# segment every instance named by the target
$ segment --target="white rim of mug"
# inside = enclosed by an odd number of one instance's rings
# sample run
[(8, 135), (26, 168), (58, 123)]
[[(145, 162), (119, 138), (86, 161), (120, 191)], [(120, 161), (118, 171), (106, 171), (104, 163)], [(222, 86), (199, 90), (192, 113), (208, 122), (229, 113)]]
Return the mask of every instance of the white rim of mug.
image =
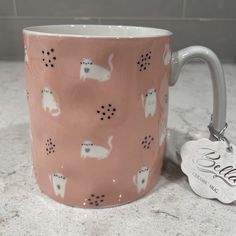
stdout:
[[(172, 36), (174, 34), (170, 31), (165, 29), (150, 27), (135, 26), (123, 25), (95, 25), (85, 24), (87, 25), (81, 24), (60, 24), (58, 25), (43, 25), (33, 26), (27, 27), (23, 29), (23, 33), (26, 34), (40, 36), (49, 36), (66, 37), (87, 38), (91, 38), (112, 39), (136, 39), (141, 38), (139, 39), (150, 38), (159, 38)], [(144, 30), (148, 31), (150, 30), (160, 32), (155, 35), (156, 34), (150, 34), (152, 35), (147, 34), (147, 36), (139, 36), (137, 33), (137, 36), (119, 36), (99, 35), (95, 35), (97, 34), (91, 35), (75, 34), (63, 33), (45, 32), (38, 30), (41, 28), (49, 29), (54, 27), (79, 27), (84, 28), (89, 27), (97, 29), (98, 28), (124, 28), (129, 29)]]

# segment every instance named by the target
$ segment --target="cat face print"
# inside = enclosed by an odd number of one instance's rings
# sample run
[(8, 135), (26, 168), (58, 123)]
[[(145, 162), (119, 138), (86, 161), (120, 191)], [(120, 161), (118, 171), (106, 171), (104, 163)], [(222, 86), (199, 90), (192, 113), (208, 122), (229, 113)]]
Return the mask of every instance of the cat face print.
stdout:
[(92, 79), (101, 82), (106, 81), (110, 79), (112, 70), (113, 70), (113, 66), (112, 62), (113, 54), (110, 54), (109, 58), (108, 56), (108, 61), (109, 69), (107, 69), (99, 65), (94, 64), (92, 60), (88, 58), (84, 58), (80, 63), (80, 78), (81, 80)]

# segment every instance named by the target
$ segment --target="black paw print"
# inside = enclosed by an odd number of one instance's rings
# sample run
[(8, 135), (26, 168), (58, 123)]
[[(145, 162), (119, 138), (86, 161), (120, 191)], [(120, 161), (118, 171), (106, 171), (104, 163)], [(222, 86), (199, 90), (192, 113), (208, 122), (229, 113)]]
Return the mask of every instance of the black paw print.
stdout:
[(54, 67), (54, 63), (56, 59), (56, 57), (54, 53), (54, 49), (49, 49), (51, 50), (46, 51), (48, 50), (42, 50), (42, 54), (43, 56), (42, 60), (45, 64), (46, 67)]
[(150, 51), (146, 53), (141, 55), (141, 56), (138, 62), (137, 63), (137, 64), (139, 71), (143, 71), (147, 69), (148, 67), (149, 66), (150, 66), (151, 55), (151, 51)]
[(155, 138), (150, 135), (146, 136), (145, 137), (141, 143), (144, 149), (149, 149), (151, 144), (154, 140), (154, 139)]
[(47, 155), (49, 155), (53, 153), (55, 153), (55, 144), (53, 143), (51, 138), (47, 139), (47, 140), (45, 144), (46, 146), (46, 151)]
[(113, 118), (111, 117), (115, 115), (116, 110), (117, 109), (113, 107), (112, 104), (108, 104), (107, 106), (103, 105), (100, 107), (101, 108), (97, 110), (97, 114), (101, 115), (100, 116), (100, 120), (109, 119)]
[(99, 206), (100, 203), (101, 205), (103, 201), (104, 203), (104, 199), (105, 195), (104, 194), (95, 196), (96, 195), (92, 194), (91, 194), (89, 199), (88, 197), (88, 201), (91, 206)]

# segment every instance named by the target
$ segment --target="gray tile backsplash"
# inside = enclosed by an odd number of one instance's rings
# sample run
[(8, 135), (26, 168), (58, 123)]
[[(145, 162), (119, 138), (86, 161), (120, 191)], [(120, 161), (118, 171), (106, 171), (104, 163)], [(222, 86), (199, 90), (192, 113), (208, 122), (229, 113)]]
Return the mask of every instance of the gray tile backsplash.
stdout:
[(0, 16), (13, 16), (15, 14), (14, 9), (14, 7), (13, 0), (0, 0)]
[(193, 17), (215, 18), (236, 18), (236, 0), (187, 0), (186, 3), (186, 16)]
[(86, 16), (91, 17), (174, 17), (180, 17), (182, 14), (182, 4), (183, 0), (116, 0), (68, 0), (70, 1), (62, 0), (42, 0), (38, 1), (28, 0), (16, 0), (17, 10), (19, 16), (75, 16), (82, 17)]
[(210, 47), (218, 54), (222, 60), (236, 60), (236, 0), (138, 0), (37, 0), (0, 0), (0, 58), (19, 59), (23, 59), (22, 28), (28, 26), (46, 24), (116, 24), (137, 25), (150, 26), (164, 28), (171, 30), (174, 34), (173, 39), (173, 49), (176, 50), (190, 45), (197, 44)]
[(236, 60), (236, 31), (232, 30), (235, 25), (234, 21), (229, 22), (212, 20), (210, 21), (186, 20), (145, 20), (147, 21), (139, 20), (102, 20), (102, 24), (137, 25), (148, 26), (167, 29), (174, 33), (173, 35), (172, 44), (173, 49), (176, 50), (189, 46), (194, 45), (200, 45), (208, 47), (212, 49), (220, 58), (225, 59), (229, 59)]

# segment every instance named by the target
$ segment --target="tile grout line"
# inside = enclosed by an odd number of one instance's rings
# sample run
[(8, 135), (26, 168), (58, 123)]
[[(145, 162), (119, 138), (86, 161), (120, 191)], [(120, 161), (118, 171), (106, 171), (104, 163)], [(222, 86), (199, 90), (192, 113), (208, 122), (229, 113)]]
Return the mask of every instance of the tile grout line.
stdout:
[(100, 16), (97, 20), (99, 25), (102, 24), (102, 20)]
[(16, 0), (12, 0), (13, 2), (14, 16), (18, 17), (17, 16), (17, 13)]
[(186, 3), (187, 5), (186, 0), (183, 0), (183, 4), (182, 13), (182, 18), (185, 18), (186, 14)]
[(20, 20), (23, 19), (28, 20), (26, 19), (33, 20), (58, 20), (62, 19), (77, 20), (98, 20), (96, 21), (100, 22), (103, 20), (128, 20), (135, 21), (133, 20), (143, 21), (168, 20), (185, 21), (236, 21), (236, 18), (209, 18), (199, 17), (201, 18), (195, 17), (147, 17), (99, 17), (84, 17), (64, 16), (51, 16), (53, 17), (47, 16), (0, 16), (0, 19), (16, 19)]

